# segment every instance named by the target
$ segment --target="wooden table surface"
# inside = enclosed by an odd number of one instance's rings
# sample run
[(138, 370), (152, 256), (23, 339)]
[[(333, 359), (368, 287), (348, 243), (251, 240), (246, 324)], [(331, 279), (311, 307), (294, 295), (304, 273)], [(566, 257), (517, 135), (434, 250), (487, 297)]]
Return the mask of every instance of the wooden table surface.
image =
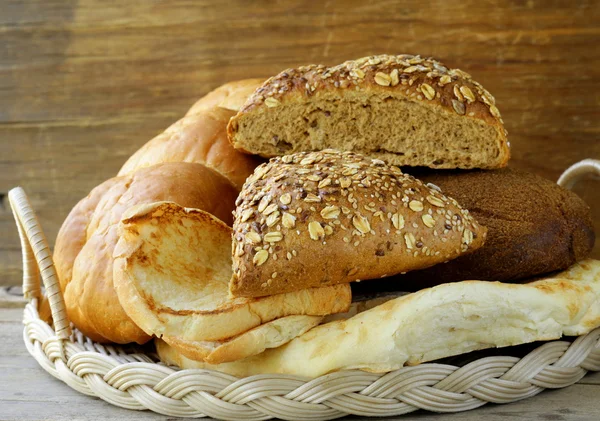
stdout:
[[(600, 1), (475, 0), (471, 1), (325, 1), (252, 2), (242, 1), (197, 1), (1, 0), (0, 11), (0, 286), (19, 285), (21, 276), (19, 240), (6, 198), (9, 189), (20, 184), (27, 191), (51, 244), (70, 208), (100, 182), (113, 176), (131, 153), (179, 118), (197, 98), (225, 82), (248, 77), (268, 77), (285, 68), (308, 63), (334, 64), (349, 59), (377, 53), (412, 53), (436, 57), (451, 66), (468, 71), (496, 96), (512, 145), (512, 165), (555, 180), (567, 166), (587, 157), (600, 158), (600, 24)], [(0, 419), (52, 419), (151, 418), (149, 413), (126, 412), (77, 394), (50, 377), (29, 358), (21, 341), (20, 309), (6, 309), (19, 300), (3, 298), (0, 308)], [(499, 419), (528, 417), (552, 420), (599, 419), (599, 375), (586, 377), (581, 384), (511, 405), (491, 406), (447, 419)], [(592, 207), (596, 226), (600, 230), (600, 201), (594, 181), (585, 182), (576, 189)], [(595, 246), (593, 256), (600, 259), (600, 245)], [(419, 419), (441, 419), (422, 414)]]

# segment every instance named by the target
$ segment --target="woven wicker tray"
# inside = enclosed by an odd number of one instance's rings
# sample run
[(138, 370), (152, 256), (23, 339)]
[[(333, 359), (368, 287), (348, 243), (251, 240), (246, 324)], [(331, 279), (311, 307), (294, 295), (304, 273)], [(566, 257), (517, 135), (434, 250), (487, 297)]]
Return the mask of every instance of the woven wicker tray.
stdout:
[[(533, 396), (547, 388), (562, 388), (576, 383), (589, 371), (600, 371), (600, 328), (577, 338), (573, 342), (559, 340), (545, 343), (521, 358), (510, 356), (490, 356), (476, 359), (465, 364), (427, 363), (382, 374), (376, 374), (353, 370), (332, 373), (312, 380), (290, 375), (258, 375), (240, 379), (233, 376), (210, 370), (170, 368), (159, 362), (151, 347), (109, 346), (95, 343), (71, 327), (66, 315), (64, 302), (46, 238), (23, 190), (17, 187), (9, 192), (9, 198), (20, 236), (23, 255), (23, 292), (28, 301), (24, 313), (24, 342), (29, 352), (47, 372), (81, 393), (98, 397), (116, 406), (134, 410), (149, 410), (169, 416), (188, 417), (208, 417), (230, 420), (261, 420), (273, 418), (292, 420), (321, 420), (338, 418), (350, 414), (365, 416), (388, 416), (405, 414), (421, 409), (437, 412), (458, 412), (477, 408), (489, 402), (508, 403)], [(584, 160), (567, 169), (557, 183), (569, 188), (588, 172), (600, 175), (600, 161)], [(52, 327), (42, 320), (38, 312), (42, 296), (39, 276), (43, 280), (52, 315)]]

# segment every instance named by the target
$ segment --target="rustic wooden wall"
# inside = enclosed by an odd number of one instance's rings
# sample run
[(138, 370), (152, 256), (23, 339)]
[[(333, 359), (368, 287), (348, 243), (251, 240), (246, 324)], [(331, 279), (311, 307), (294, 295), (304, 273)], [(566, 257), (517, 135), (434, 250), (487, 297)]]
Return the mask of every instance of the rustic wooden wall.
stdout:
[[(199, 1), (1, 0), (0, 5), (0, 201), (0, 286), (20, 283), (20, 250), (5, 194), (12, 186), (21, 185), (27, 190), (51, 243), (70, 208), (94, 186), (116, 173), (128, 155), (183, 114), (197, 98), (222, 83), (239, 78), (269, 76), (286, 67), (315, 62), (329, 64), (376, 53), (414, 53), (435, 57), (469, 72), (496, 96), (513, 146), (512, 164), (555, 180), (565, 167), (585, 157), (600, 157), (600, 26), (600, 3), (596, 1), (477, 1), (279, 1)], [(594, 208), (595, 218), (600, 229), (600, 200), (592, 196), (600, 187), (589, 182), (578, 190)]]

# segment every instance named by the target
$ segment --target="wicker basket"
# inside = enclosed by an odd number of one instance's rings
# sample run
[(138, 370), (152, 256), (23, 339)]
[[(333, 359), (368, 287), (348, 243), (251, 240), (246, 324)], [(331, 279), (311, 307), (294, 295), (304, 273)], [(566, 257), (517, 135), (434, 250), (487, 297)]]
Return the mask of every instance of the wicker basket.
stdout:
[[(507, 403), (533, 396), (547, 388), (562, 388), (578, 382), (588, 371), (600, 371), (600, 328), (579, 337), (572, 342), (559, 340), (545, 343), (521, 358), (510, 356), (488, 356), (463, 364), (427, 363), (382, 374), (376, 374), (353, 370), (332, 373), (312, 380), (288, 375), (258, 375), (240, 379), (217, 371), (195, 369), (179, 370), (160, 363), (151, 348), (101, 345), (93, 342), (71, 327), (66, 315), (64, 302), (45, 236), (23, 190), (15, 187), (8, 195), (17, 223), (23, 252), (24, 294), (29, 301), (24, 312), (24, 341), (29, 352), (47, 372), (81, 393), (98, 397), (116, 406), (136, 410), (149, 410), (169, 416), (188, 417), (208, 417), (231, 420), (261, 420), (273, 418), (292, 420), (321, 420), (338, 418), (350, 414), (365, 416), (388, 416), (405, 414), (420, 409), (437, 412), (458, 412), (477, 408), (489, 402)], [(570, 187), (586, 173), (600, 174), (600, 161), (584, 160), (569, 168), (559, 179), (559, 184)], [(40, 274), (43, 280), (52, 315), (53, 327), (43, 321), (38, 312), (41, 299)]]

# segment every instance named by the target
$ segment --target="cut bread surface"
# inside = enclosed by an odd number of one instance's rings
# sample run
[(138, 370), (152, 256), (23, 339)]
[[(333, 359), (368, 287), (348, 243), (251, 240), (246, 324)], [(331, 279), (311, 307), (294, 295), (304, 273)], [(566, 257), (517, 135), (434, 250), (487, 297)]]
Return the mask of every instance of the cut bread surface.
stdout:
[(183, 208), (173, 203), (162, 202), (132, 208), (127, 211), (120, 224), (120, 238), (114, 253), (115, 258), (114, 279), (119, 301), (127, 313), (139, 327), (149, 334), (159, 336), (163, 335), (187, 341), (220, 341), (243, 333), (266, 322), (290, 315), (304, 315), (319, 316), (346, 311), (350, 305), (351, 295), (349, 286), (314, 288), (257, 299), (229, 299), (228, 284), (232, 274), (231, 263), (231, 229), (215, 217), (203, 211)]
[(228, 136), (235, 148), (251, 153), (271, 157), (303, 151), (316, 151), (329, 148), (354, 151), (385, 160), (396, 165), (423, 166), (434, 168), (503, 168), (509, 159), (510, 153), (503, 122), (492, 95), (466, 73), (458, 69), (450, 69), (435, 60), (407, 55), (392, 56), (380, 55), (346, 62), (334, 67), (315, 65), (286, 70), (265, 82), (249, 99), (237, 115), (231, 119), (228, 128)]

